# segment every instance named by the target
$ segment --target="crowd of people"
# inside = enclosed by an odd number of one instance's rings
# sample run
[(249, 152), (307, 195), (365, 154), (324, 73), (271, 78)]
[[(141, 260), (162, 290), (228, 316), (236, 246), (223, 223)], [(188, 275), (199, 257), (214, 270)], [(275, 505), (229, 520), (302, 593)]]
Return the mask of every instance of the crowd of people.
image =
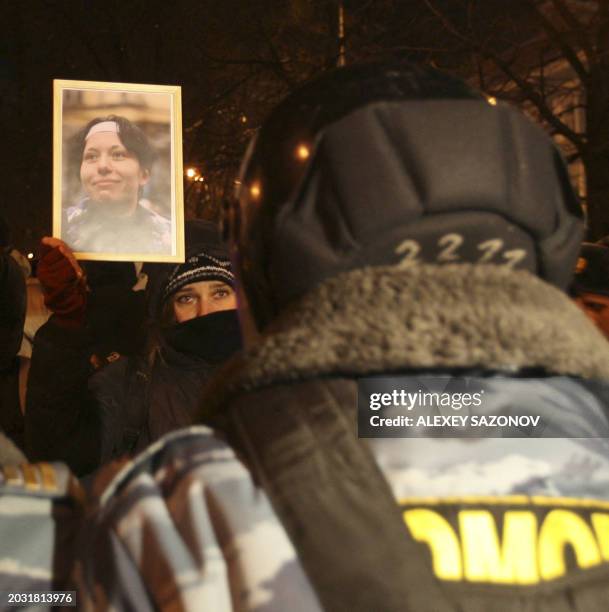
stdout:
[[(337, 611), (353, 612), (595, 611), (607, 608), (609, 585), (609, 246), (584, 242), (584, 218), (559, 151), (541, 129), (508, 105), (492, 105), (462, 81), (427, 67), (395, 62), (342, 68), (328, 73), (290, 94), (268, 117), (245, 154), (236, 196), (226, 209), (221, 228), (209, 221), (186, 221), (186, 262), (179, 264), (145, 263), (140, 275), (132, 263), (81, 261), (60, 238), (43, 238), (36, 274), (48, 312), (39, 320), (30, 352), (19, 355), (28, 315), (25, 276), (14, 256), (7, 226), (0, 228), (0, 248), (0, 591), (10, 593), (75, 592), (77, 608), (86, 610)], [(410, 436), (358, 436), (358, 383), (376, 384), (389, 376), (408, 389), (466, 386), (484, 393), (484, 415), (539, 415), (547, 427), (517, 434), (505, 427), (490, 435), (460, 436), (429, 430)], [(81, 154), (96, 174), (109, 172), (90, 153), (112, 146), (125, 129), (106, 117), (83, 131)], [(132, 161), (134, 184), (141, 185), (148, 171), (140, 153), (120, 138), (121, 155)], [(114, 188), (80, 171), (91, 192)]]

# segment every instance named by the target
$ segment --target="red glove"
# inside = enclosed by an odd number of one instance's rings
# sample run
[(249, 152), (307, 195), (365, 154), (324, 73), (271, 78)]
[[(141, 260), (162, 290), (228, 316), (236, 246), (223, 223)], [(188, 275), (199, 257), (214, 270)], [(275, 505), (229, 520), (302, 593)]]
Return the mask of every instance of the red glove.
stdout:
[(86, 309), (87, 295), (86, 280), (82, 270), (74, 258), (69, 248), (58, 239), (44, 238), (40, 250), (40, 258), (37, 270), (37, 276), (44, 290), (45, 296), (44, 300), (45, 304), (54, 314), (54, 322), (64, 327), (77, 327), (83, 325)]

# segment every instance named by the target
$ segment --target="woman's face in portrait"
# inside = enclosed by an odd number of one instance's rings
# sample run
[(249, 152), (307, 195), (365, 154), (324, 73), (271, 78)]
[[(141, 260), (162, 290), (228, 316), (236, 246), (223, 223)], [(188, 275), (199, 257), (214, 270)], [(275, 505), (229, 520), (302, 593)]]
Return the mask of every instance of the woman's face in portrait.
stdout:
[(177, 324), (179, 323), (219, 311), (235, 309), (237, 305), (235, 292), (231, 286), (221, 281), (214, 280), (194, 282), (179, 289), (172, 298), (173, 310)]
[(86, 141), (81, 163), (80, 174), (81, 182), (88, 195), (92, 200), (113, 207), (116, 214), (130, 214), (135, 210), (138, 201), (139, 189), (148, 182), (150, 173), (147, 169), (142, 168), (138, 159), (133, 153), (127, 150), (116, 133), (112, 132), (98, 132), (91, 135)]

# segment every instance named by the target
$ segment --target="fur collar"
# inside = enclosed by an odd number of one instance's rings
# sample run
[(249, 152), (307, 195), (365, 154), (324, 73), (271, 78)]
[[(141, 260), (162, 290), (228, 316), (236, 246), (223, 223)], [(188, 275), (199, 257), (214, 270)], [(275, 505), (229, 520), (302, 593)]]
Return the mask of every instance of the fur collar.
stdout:
[(491, 265), (452, 264), (443, 266), (422, 265), (406, 269), (394, 267), (372, 267), (349, 272), (324, 282), (285, 312), (265, 333), (258, 344), (228, 362), (215, 379), (204, 399), (218, 406), (218, 400), (240, 392), (275, 384), (327, 375), (361, 376), (417, 369), (481, 368), (490, 371), (516, 372), (526, 368), (593, 379), (609, 379), (609, 343), (580, 310), (563, 292), (525, 271), (515, 271)]

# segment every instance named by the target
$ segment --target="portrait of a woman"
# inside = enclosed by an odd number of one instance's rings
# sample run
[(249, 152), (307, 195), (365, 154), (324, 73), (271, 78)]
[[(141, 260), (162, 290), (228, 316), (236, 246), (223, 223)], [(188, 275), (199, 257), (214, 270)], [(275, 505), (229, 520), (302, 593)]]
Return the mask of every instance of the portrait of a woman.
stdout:
[(143, 131), (125, 117), (111, 115), (92, 119), (77, 135), (73, 143), (71, 167), (77, 169), (81, 188), (81, 198), (64, 210), (62, 229), (62, 238), (74, 251), (87, 252), (111, 252), (119, 250), (145, 254), (171, 254), (171, 221), (153, 209), (149, 200), (143, 197), (144, 189), (150, 180), (155, 158), (155, 152)]

